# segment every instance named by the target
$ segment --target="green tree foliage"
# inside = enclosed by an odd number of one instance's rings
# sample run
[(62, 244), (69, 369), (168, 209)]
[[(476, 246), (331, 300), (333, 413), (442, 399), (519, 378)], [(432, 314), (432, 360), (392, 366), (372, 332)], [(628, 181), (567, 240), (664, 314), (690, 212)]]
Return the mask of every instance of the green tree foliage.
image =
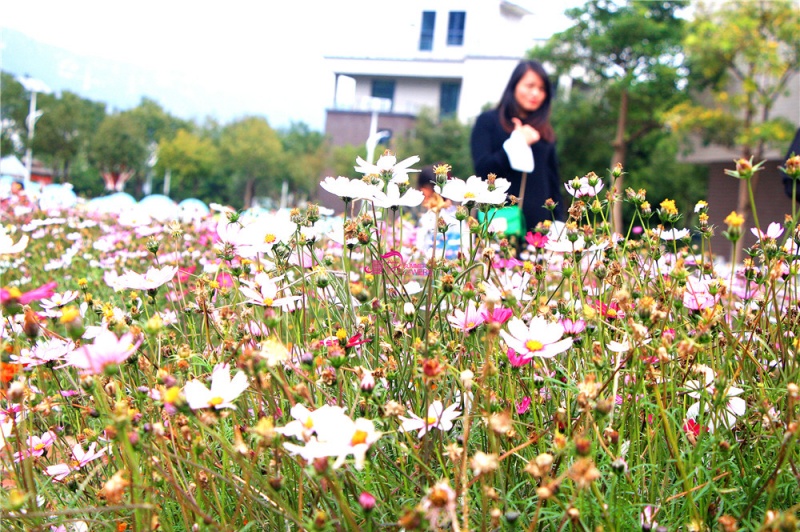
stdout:
[[(111, 179), (116, 186), (122, 179), (123, 184), (129, 179), (142, 176), (148, 156), (148, 149), (143, 128), (128, 112), (107, 116), (99, 126), (92, 140), (89, 150), (89, 159), (91, 163), (97, 166), (104, 178)], [(113, 188), (107, 184), (107, 189)]]
[[(573, 87), (569, 101), (556, 101), (553, 108), (553, 124), (556, 131), (561, 177), (565, 180), (582, 176), (592, 171), (600, 175), (606, 170), (613, 153), (613, 146), (607, 141), (614, 136), (616, 124), (615, 111), (611, 103), (598, 92), (584, 87)], [(678, 162), (680, 139), (663, 128), (650, 130), (630, 144), (626, 159), (626, 187), (646, 190), (649, 201), (655, 205), (667, 198), (675, 200), (681, 212), (690, 212), (696, 202), (705, 197), (707, 182), (707, 173), (705, 167)], [(633, 209), (626, 202), (623, 206), (623, 227), (627, 228), (633, 216)]]
[[(611, 169), (617, 164), (626, 165), (626, 157), (631, 144), (661, 126), (660, 113), (679, 102), (682, 97), (679, 87), (681, 69), (677, 61), (680, 55), (685, 22), (677, 16), (677, 11), (689, 3), (685, 0), (666, 0), (655, 2), (627, 2), (619, 5), (611, 0), (590, 0), (584, 6), (568, 10), (567, 14), (574, 24), (565, 31), (553, 35), (546, 45), (531, 51), (530, 56), (555, 65), (559, 73), (573, 73), (580, 70), (588, 83), (613, 105), (616, 124), (612, 145)], [(619, 229), (622, 224), (621, 203), (615, 205), (614, 226)], [(618, 193), (622, 193), (623, 181), (619, 178), (615, 183)]]
[(352, 178), (355, 177), (354, 168), (354, 163), (357, 157), (365, 157), (364, 145), (358, 145), (346, 144), (341, 146), (332, 146), (329, 151), (328, 158), (328, 166), (331, 176), (344, 176)]
[(2, 123), (0, 130), (0, 152), (3, 156), (11, 154), (19, 156), (23, 155), (27, 131), (24, 123), (29, 110), (29, 98), (21, 84), (11, 75), (5, 72), (0, 72), (0, 91), (2, 95), (0, 99), (0, 116)]
[(147, 143), (153, 142), (157, 143), (164, 139), (173, 139), (181, 129), (192, 129), (191, 122), (180, 119), (167, 112), (154, 100), (144, 97), (136, 108), (126, 111), (133, 119), (141, 125), (146, 136)]
[(293, 193), (309, 196), (314, 194), (319, 182), (319, 177), (324, 171), (328, 149), (325, 137), (321, 132), (311, 130), (309, 126), (302, 122), (292, 122), (288, 128), (279, 132), (283, 150), (283, 179), (288, 180)]
[(243, 191), (243, 206), (250, 207), (257, 192), (274, 196), (279, 194), (283, 177), (281, 173), (283, 156), (283, 148), (277, 132), (271, 128), (266, 119), (258, 117), (248, 117), (227, 125), (221, 130), (219, 143), (222, 160), (222, 167), (231, 179), (228, 181), (234, 190)]
[[(800, 71), (800, 5), (789, 0), (736, 0), (713, 6), (700, 5), (689, 27), (684, 46), (690, 71), (689, 82), (695, 96), (695, 102), (684, 102), (674, 107), (670, 114), (670, 123), (678, 132), (699, 134), (705, 142), (714, 142), (730, 147), (738, 147), (743, 158), (761, 160), (767, 147), (773, 145), (784, 148), (792, 138), (794, 126), (785, 120), (773, 118), (771, 112), (778, 97), (786, 93), (788, 80)], [(739, 184), (737, 212), (746, 216), (750, 209), (747, 184), (743, 179)], [(757, 173), (751, 182), (754, 189), (757, 183)]]
[(465, 178), (473, 174), (470, 144), (471, 125), (461, 123), (456, 117), (438, 118), (435, 113), (428, 109), (423, 111), (418, 118), (415, 128), (407, 135), (398, 139), (397, 144), (398, 153), (405, 154), (415, 154), (420, 156), (420, 166), (441, 163), (451, 164), (453, 175)]
[(70, 180), (70, 167), (80, 152), (86, 148), (93, 133), (105, 117), (105, 105), (83, 98), (66, 90), (59, 96), (41, 94), (36, 106), (44, 112), (36, 125), (33, 149), (37, 156), (53, 167), (60, 181)]
[[(184, 199), (188, 197), (199, 197), (198, 192), (202, 193), (205, 184), (209, 181), (215, 181), (212, 176), (217, 172), (220, 162), (219, 150), (210, 138), (193, 133), (185, 129), (179, 129), (173, 139), (163, 138), (158, 145), (158, 160), (155, 170), (158, 175), (163, 175), (169, 171), (171, 175), (171, 196), (177, 199)], [(219, 201), (212, 196), (212, 201)]]

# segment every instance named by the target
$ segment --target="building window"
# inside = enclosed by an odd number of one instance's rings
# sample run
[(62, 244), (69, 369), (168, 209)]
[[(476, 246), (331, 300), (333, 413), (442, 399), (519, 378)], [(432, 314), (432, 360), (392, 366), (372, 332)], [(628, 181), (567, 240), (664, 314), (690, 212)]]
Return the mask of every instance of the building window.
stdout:
[(454, 116), (457, 112), (461, 86), (460, 82), (445, 82), (441, 84), (440, 101), (440, 117)]
[(422, 14), (422, 20), (420, 37), (419, 48), (420, 51), (431, 51), (433, 47), (433, 39), (434, 33), (436, 12), (432, 11), (424, 11)]
[(449, 14), (447, 44), (453, 46), (462, 46), (464, 39), (465, 21), (466, 13), (462, 11), (451, 11)]
[(393, 105), (395, 89), (395, 81), (391, 80), (372, 80), (372, 89), (371, 96), (377, 98), (381, 98), (391, 101), (389, 109), (391, 111)]

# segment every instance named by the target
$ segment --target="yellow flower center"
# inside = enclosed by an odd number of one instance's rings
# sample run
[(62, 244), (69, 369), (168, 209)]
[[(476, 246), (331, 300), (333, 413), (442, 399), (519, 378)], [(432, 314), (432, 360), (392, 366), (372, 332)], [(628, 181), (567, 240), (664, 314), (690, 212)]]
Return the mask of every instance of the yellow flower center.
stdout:
[(44, 443), (41, 443), (34, 445), (33, 448), (34, 451), (39, 451), (45, 448), (45, 444)]
[(476, 197), (474, 193), (472, 192), (467, 192), (464, 194), (464, 198), (467, 199), (473, 199)]
[(612, 318), (616, 318), (618, 314), (616, 310), (612, 308), (608, 308), (606, 313), (608, 317)]
[(211, 398), (208, 402), (209, 406), (217, 406), (223, 403), (223, 398), (218, 396)]
[(268, 298), (264, 298), (264, 304), (267, 306), (272, 306), (274, 302), (273, 298), (272, 298), (266, 297)]
[(356, 445), (365, 443), (368, 435), (367, 432), (360, 430), (356, 430), (354, 434), (351, 439), (351, 445), (355, 446)]
[(74, 306), (70, 306), (62, 309), (62, 315), (59, 321), (63, 324), (67, 324), (72, 322), (80, 317), (80, 311)]
[(268, 244), (272, 244), (273, 243), (277, 240), (276, 235), (272, 234), (267, 234), (264, 239), (264, 242)]
[(438, 418), (429, 416), (429, 417), (426, 418), (426, 425), (433, 425), (437, 424), (438, 420)]
[(304, 428), (309, 429), (313, 428), (313, 419), (309, 416), (303, 424)]
[(534, 340), (530, 340), (526, 342), (525, 346), (530, 352), (538, 351), (542, 350), (544, 346), (541, 342)]

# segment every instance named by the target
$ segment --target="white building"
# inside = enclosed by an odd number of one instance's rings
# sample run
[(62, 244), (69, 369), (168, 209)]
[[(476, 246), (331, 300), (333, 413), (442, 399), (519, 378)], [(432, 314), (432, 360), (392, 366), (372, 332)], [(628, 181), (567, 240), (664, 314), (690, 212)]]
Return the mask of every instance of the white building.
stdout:
[(394, 4), (384, 15), (386, 24), (374, 21), (362, 24), (354, 39), (332, 43), (325, 62), (335, 75), (334, 99), (326, 117), (326, 132), (336, 144), (362, 144), (369, 135), (373, 113), (378, 111), (377, 128), (392, 130), (396, 135), (413, 127), (414, 119), (425, 107), (440, 115), (456, 115), (463, 123), (473, 119), (488, 105), (496, 105), (513, 69), (534, 44), (535, 17), (525, 1), (459, 0), (409, 0)]

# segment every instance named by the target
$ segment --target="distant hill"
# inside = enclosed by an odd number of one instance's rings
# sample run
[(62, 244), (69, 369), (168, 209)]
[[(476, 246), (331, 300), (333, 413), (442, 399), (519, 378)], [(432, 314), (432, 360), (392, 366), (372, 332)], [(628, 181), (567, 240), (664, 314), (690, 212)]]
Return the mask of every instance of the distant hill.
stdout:
[(77, 54), (52, 45), (39, 42), (26, 35), (14, 30), (0, 28), (0, 69), (16, 76), (28, 75), (43, 81), (56, 92), (67, 90), (94, 101), (106, 103), (110, 110), (124, 110), (137, 106), (144, 95), (159, 103), (165, 110), (179, 117), (201, 121), (209, 115), (224, 122), (243, 114), (242, 107), (243, 99), (221, 97), (219, 87), (200, 86), (182, 74), (170, 71), (148, 69), (118, 61)]

